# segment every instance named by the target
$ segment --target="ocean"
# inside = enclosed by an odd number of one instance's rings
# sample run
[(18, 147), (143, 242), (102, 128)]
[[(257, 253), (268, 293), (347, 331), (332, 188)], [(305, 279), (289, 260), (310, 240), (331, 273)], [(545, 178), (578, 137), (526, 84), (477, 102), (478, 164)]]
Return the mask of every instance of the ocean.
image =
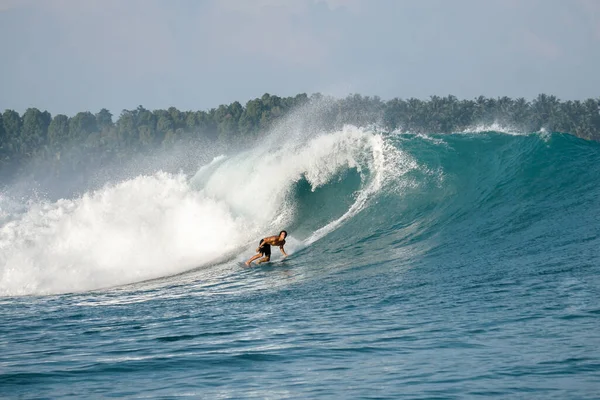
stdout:
[[(348, 126), (341, 130), (305, 135), (273, 135), (245, 150), (212, 156), (192, 174), (157, 172), (111, 182), (65, 199), (23, 199), (0, 193), (0, 397), (8, 399), (106, 398), (411, 399), (515, 398), (534, 399), (598, 399), (600, 393), (600, 144), (553, 132), (521, 133), (480, 128), (456, 134), (414, 134)], [(262, 237), (278, 234), (281, 229), (289, 231), (285, 261), (274, 247), (271, 263), (244, 267)]]

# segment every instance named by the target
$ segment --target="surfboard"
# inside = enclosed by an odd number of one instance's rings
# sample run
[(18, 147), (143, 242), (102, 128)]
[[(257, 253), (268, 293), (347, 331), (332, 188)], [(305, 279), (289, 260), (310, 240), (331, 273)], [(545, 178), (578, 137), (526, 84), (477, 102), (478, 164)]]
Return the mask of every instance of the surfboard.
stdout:
[(265, 266), (283, 263), (289, 260), (289, 255), (288, 257), (275, 260), (273, 260), (259, 264), (256, 262), (251, 263), (249, 267), (243, 262), (239, 262), (239, 265), (244, 268), (254, 268), (258, 266)]

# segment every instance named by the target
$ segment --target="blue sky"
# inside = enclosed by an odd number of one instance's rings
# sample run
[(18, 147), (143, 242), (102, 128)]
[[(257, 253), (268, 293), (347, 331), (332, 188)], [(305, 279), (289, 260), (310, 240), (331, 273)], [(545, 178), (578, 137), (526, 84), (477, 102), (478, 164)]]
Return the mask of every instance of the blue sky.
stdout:
[(542, 92), (564, 99), (580, 99), (600, 96), (600, 0), (589, 0), (251, 0), (0, 0), (0, 111), (9, 108), (22, 112), (29, 106), (67, 115), (107, 108), (117, 115), (124, 109), (132, 109), (140, 105), (150, 109), (174, 107), (184, 110), (206, 109), (237, 100), (243, 103), (266, 92), (282, 96), (318, 92), (339, 96), (355, 93), (378, 95), (384, 99), (453, 94), (460, 98), (473, 98), (482, 95), (532, 98)]

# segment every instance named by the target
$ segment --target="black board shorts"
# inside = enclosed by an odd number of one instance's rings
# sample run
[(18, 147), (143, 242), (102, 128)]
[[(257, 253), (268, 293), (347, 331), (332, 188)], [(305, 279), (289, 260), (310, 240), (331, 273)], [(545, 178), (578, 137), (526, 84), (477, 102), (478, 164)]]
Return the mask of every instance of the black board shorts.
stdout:
[(267, 244), (263, 244), (263, 243), (262, 239), (259, 243), (259, 252), (266, 256), (270, 257), (271, 253), (271, 245)]

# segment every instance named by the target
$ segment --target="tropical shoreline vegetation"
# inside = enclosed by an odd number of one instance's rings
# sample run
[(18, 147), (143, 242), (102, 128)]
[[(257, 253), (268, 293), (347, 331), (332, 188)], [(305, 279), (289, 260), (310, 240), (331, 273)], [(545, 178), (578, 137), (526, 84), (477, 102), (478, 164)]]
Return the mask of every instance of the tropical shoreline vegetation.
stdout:
[(546, 131), (567, 133), (589, 140), (600, 140), (600, 98), (581, 101), (561, 101), (554, 96), (541, 94), (535, 100), (478, 97), (472, 100), (460, 100), (453, 96), (442, 97), (432, 96), (427, 100), (395, 98), (386, 102), (376, 97), (352, 95), (342, 99), (327, 98), (319, 94), (300, 94), (293, 97), (280, 97), (267, 94), (249, 101), (243, 106), (238, 101), (206, 111), (181, 111), (173, 107), (166, 110), (147, 110), (142, 105), (133, 110), (123, 110), (114, 122), (112, 114), (105, 108), (94, 114), (88, 111), (80, 112), (71, 117), (61, 114), (53, 116), (48, 112), (29, 107), (22, 115), (13, 110), (5, 110), (0, 117), (0, 179), (5, 180), (16, 176), (34, 161), (44, 166), (45, 172), (57, 177), (66, 173), (126, 160), (133, 153), (149, 152), (161, 147), (166, 148), (182, 142), (200, 139), (228, 144), (240, 140), (253, 140), (264, 134), (286, 115), (305, 106), (310, 110), (311, 104), (322, 104), (319, 124), (322, 129), (334, 129), (348, 123), (358, 126), (376, 125), (386, 131), (400, 130), (417, 133), (445, 133), (460, 132), (473, 127), (497, 124), (522, 132)]

